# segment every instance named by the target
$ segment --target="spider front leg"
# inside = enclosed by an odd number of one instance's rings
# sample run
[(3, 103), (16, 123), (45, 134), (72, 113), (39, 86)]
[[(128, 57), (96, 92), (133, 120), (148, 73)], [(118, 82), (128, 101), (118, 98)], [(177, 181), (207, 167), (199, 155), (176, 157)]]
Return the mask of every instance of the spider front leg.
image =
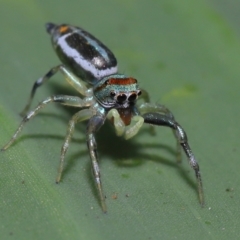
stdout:
[[(174, 117), (170, 110), (163, 105), (160, 104), (144, 103), (138, 107), (138, 110), (140, 113), (142, 115), (146, 113), (154, 113), (152, 112), (158, 113), (162, 113), (175, 122)], [(173, 128), (173, 133), (175, 136), (177, 140), (177, 162), (179, 162), (180, 163), (182, 159), (181, 156), (181, 146), (176, 135), (176, 132)]]
[(95, 182), (98, 192), (100, 199), (103, 212), (107, 213), (106, 212), (107, 210), (105, 201), (105, 197), (102, 189), (102, 185), (101, 181), (99, 164), (98, 163), (97, 146), (94, 134), (96, 133), (98, 129), (102, 126), (105, 120), (105, 116), (97, 115), (96, 115), (89, 119), (87, 130), (87, 144), (89, 151), (90, 156), (92, 163), (92, 168)]
[(1, 150), (2, 151), (4, 151), (12, 145), (15, 141), (22, 130), (26, 123), (32, 119), (32, 118), (38, 114), (40, 110), (50, 103), (55, 102), (65, 105), (76, 107), (88, 107), (90, 104), (89, 100), (86, 98), (87, 99), (82, 99), (78, 97), (69, 96), (63, 95), (57, 95), (49, 97), (40, 103), (34, 110), (29, 112), (23, 119), (16, 131), (10, 140)]
[(21, 113), (21, 116), (23, 116), (27, 113), (29, 109), (35, 94), (37, 89), (43, 84), (46, 82), (58, 72), (61, 72), (64, 76), (68, 83), (74, 87), (81, 95), (86, 96), (87, 94), (87, 90), (86, 83), (84, 82), (67, 69), (64, 65), (59, 65), (52, 68), (42, 77), (37, 80), (34, 84), (32, 88), (30, 96), (27, 103), (25, 107)]
[(182, 147), (185, 153), (188, 158), (190, 166), (194, 169), (197, 180), (199, 198), (201, 206), (205, 205), (204, 204), (204, 198), (202, 182), (199, 165), (198, 164), (192, 151), (188, 143), (187, 135), (186, 134), (182, 127), (172, 118), (166, 115), (165, 115), (158, 113), (155, 112), (151, 113), (146, 113), (141, 116), (144, 118), (144, 122), (147, 123), (160, 126), (166, 126), (171, 128), (174, 130), (177, 140)]

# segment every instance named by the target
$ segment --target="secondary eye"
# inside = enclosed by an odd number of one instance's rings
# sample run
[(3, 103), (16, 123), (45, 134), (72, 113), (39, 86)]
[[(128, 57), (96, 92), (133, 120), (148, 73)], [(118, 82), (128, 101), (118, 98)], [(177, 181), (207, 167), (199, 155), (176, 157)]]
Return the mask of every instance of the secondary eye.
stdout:
[(113, 97), (117, 94), (113, 91), (111, 91), (110, 94), (111, 97)]

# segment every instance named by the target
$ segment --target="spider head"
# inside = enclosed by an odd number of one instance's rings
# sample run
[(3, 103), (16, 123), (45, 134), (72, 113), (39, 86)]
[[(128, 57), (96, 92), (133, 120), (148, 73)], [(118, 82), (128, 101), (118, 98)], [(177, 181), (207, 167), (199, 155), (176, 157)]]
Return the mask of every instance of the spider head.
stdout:
[(99, 104), (106, 108), (129, 108), (129, 107), (134, 105), (138, 97), (141, 93), (141, 92), (138, 86), (137, 81), (136, 79), (129, 77), (124, 76), (126, 75), (114, 74), (116, 75), (111, 75), (104, 78), (97, 83), (93, 88), (94, 95), (97, 100)]

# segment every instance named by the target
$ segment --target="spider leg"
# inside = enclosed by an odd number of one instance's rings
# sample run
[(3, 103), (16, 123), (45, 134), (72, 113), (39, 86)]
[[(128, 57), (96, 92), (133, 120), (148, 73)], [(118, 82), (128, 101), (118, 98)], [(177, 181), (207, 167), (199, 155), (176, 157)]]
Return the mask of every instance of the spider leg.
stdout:
[(1, 150), (2, 151), (4, 151), (12, 145), (15, 141), (22, 130), (25, 124), (38, 114), (40, 110), (50, 103), (55, 102), (65, 105), (76, 107), (87, 107), (89, 106), (89, 102), (87, 100), (72, 96), (60, 95), (55, 95), (50, 97), (49, 97), (42, 101), (34, 110), (29, 112), (23, 119), (16, 131), (10, 140)]
[(169, 117), (170, 118), (174, 119), (174, 117), (170, 110), (163, 105), (159, 104), (154, 104), (147, 102), (142, 104), (138, 107), (138, 111), (142, 114), (149, 113), (149, 112), (153, 113), (154, 112), (163, 113)]
[(141, 89), (141, 93), (143, 94), (140, 95), (140, 99), (143, 99), (145, 103), (146, 102), (150, 102), (150, 98), (149, 94), (145, 89)]
[[(138, 107), (138, 111), (139, 111), (141, 115), (151, 112), (151, 113), (155, 112), (156, 113), (162, 113), (164, 114), (174, 121), (175, 121), (174, 117), (170, 110), (163, 105), (157, 104), (148, 103), (144, 103)], [(179, 141), (178, 142), (178, 137), (176, 136), (176, 132), (173, 128), (173, 134), (174, 134), (177, 141), (176, 140), (177, 150), (177, 162), (179, 162), (180, 163), (182, 159), (181, 158), (181, 145)]]
[(179, 143), (182, 147), (185, 153), (188, 158), (190, 166), (194, 169), (197, 180), (198, 187), (198, 191), (200, 203), (203, 207), (204, 203), (204, 198), (202, 182), (199, 165), (198, 164), (192, 151), (188, 143), (187, 135), (186, 134), (183, 128), (172, 118), (166, 115), (165, 115), (155, 112), (151, 113), (147, 113), (143, 114), (144, 122), (150, 124), (162, 126), (166, 126), (171, 128), (175, 131), (175, 135)]
[(103, 212), (106, 212), (107, 210), (106, 206), (104, 193), (103, 193), (101, 181), (99, 164), (98, 163), (97, 148), (97, 144), (94, 136), (97, 131), (103, 124), (105, 120), (105, 117), (103, 116), (96, 115), (89, 119), (87, 130), (87, 144), (89, 151), (90, 156), (92, 163), (92, 168), (95, 182), (98, 192), (100, 199), (101, 204)]
[(23, 116), (27, 113), (29, 109), (35, 94), (38, 87), (39, 87), (46, 82), (54, 75), (59, 71), (63, 74), (68, 83), (74, 87), (78, 92), (84, 96), (88, 95), (87, 94), (87, 90), (86, 83), (84, 82), (67, 69), (64, 65), (59, 65), (50, 69), (44, 76), (40, 78), (36, 81), (35, 82), (32, 88), (30, 96), (27, 103), (25, 107), (21, 113), (21, 116)]
[(59, 183), (61, 179), (63, 169), (64, 165), (65, 156), (69, 146), (73, 133), (75, 128), (75, 124), (78, 122), (80, 122), (88, 119), (92, 116), (92, 112), (88, 109), (84, 109), (73, 115), (73, 116), (69, 122), (67, 132), (64, 143), (61, 150), (60, 163), (59, 162), (58, 174), (56, 179), (56, 183)]
[[(148, 102), (150, 102), (150, 98), (149, 94), (145, 89), (141, 89), (141, 93), (143, 93), (139, 96), (139, 100), (143, 99), (142, 100), (145, 102), (141, 104), (140, 107), (144, 106), (151, 103)], [(149, 125), (149, 130), (151, 135), (156, 135), (156, 133), (155, 129), (153, 125)], [(148, 110), (147, 112), (149, 112)]]

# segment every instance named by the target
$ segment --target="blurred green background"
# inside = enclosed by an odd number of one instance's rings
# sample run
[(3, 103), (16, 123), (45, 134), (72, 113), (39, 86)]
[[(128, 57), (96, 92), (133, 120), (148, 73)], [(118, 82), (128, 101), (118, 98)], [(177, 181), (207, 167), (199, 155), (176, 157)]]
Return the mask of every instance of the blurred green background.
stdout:
[[(85, 139), (85, 124), (79, 124), (66, 158), (66, 165), (61, 184), (56, 186), (55, 182), (61, 147), (66, 131), (68, 121), (75, 110), (52, 104), (27, 125), (18, 141), (8, 151), (0, 153), (0, 239), (147, 239), (237, 239), (239, 235), (239, 190), (240, 178), (239, 143), (240, 129), (238, 125), (240, 119), (239, 106), (240, 47), (239, 28), (240, 1), (211, 0), (207, 1), (187, 0), (177, 1), (161, 0), (157, 1), (89, 0), (50, 1), (42, 0), (0, 0), (0, 132), (0, 145), (2, 146), (8, 141), (21, 120), (19, 114), (26, 102), (34, 81), (60, 62), (51, 47), (49, 36), (45, 33), (44, 24), (49, 21), (59, 23), (70, 23), (84, 28), (103, 41), (115, 54), (118, 60), (120, 72), (137, 78), (141, 87), (147, 90), (150, 94), (152, 102), (162, 103), (170, 108), (178, 121), (187, 132), (190, 144), (201, 167), (206, 201), (205, 207), (201, 209), (198, 200), (195, 177), (184, 155), (182, 165), (176, 164), (175, 141), (170, 130), (162, 127), (156, 128), (157, 135), (151, 136), (146, 126), (135, 138), (128, 141), (116, 137), (111, 126), (107, 124), (99, 132), (97, 136), (103, 185), (107, 200), (108, 214), (102, 213), (97, 195), (94, 187)], [(52, 94), (77, 94), (75, 90), (68, 86), (59, 73), (48, 84), (39, 89), (33, 105)]]

